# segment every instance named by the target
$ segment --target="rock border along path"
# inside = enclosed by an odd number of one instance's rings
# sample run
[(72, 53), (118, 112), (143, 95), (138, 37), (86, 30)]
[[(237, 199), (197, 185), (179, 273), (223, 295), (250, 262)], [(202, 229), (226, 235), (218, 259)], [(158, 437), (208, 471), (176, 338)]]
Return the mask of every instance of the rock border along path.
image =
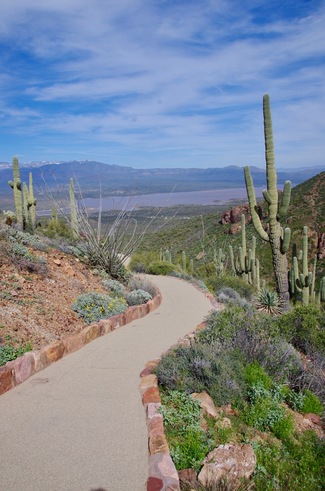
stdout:
[(33, 490), (62, 491), (145, 491), (148, 473), (147, 429), (138, 385), (140, 372), (150, 359), (158, 358), (182, 337), (194, 330), (211, 308), (211, 304), (204, 294), (185, 282), (171, 277), (157, 277), (153, 278), (161, 292), (163, 301), (159, 307), (143, 318), (134, 320), (125, 326), (99, 338), (28, 378), (24, 383), (5, 393), (0, 398), (1, 421), (0, 434), (2, 449), (0, 457), (0, 490), (13, 491)]

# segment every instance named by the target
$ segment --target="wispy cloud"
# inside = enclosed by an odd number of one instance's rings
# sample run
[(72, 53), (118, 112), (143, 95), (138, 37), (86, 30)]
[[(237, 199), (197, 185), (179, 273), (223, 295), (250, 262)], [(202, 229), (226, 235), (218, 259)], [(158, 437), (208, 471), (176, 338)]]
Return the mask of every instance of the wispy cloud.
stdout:
[(267, 92), (271, 94), (277, 154), (281, 167), (324, 163), (324, 111), (325, 5), (323, 1), (275, 1), (270, 9), (267, 1), (186, 0), (153, 2), (149, 0), (92, 1), (84, 0), (48, 0), (42, 3), (37, 0), (12, 0), (2, 8), (0, 23), (0, 48), (3, 73), (0, 77), (0, 121), (4, 136), (3, 154), (0, 160), (8, 159), (18, 152), (35, 159), (63, 159), (75, 154), (112, 163), (141, 166), (215, 166), (231, 164), (263, 165), (262, 94)]

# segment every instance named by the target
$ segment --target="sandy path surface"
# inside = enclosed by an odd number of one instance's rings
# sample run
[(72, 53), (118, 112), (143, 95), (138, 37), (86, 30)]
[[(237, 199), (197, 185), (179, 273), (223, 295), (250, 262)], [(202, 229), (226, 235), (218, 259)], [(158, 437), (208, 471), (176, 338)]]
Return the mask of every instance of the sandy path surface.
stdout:
[(174, 278), (155, 276), (154, 281), (161, 290), (163, 298), (161, 306), (152, 313), (94, 341), (80, 350), (60, 360), (0, 397), (1, 424), (0, 429), (0, 491), (145, 491), (148, 472), (147, 433), (144, 411), (139, 390), (139, 375), (146, 362), (159, 356), (182, 336), (192, 331), (212, 308), (208, 299), (191, 285)]

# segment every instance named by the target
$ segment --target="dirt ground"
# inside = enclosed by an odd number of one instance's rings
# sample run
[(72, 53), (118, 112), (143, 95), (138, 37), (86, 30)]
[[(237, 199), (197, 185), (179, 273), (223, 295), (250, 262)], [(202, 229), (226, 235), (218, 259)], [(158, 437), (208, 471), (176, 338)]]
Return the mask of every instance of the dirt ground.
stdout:
[(59, 251), (52, 249), (46, 252), (33, 251), (33, 254), (45, 257), (48, 271), (43, 275), (28, 272), (24, 270), (20, 270), (12, 263), (0, 265), (0, 343), (5, 344), (9, 338), (13, 344), (25, 344), (30, 343), (32, 349), (38, 349), (70, 333), (79, 332), (86, 324), (72, 311), (71, 307), (75, 298), (82, 293), (93, 291), (104, 292), (101, 278), (93, 274), (90, 269), (76, 258), (65, 254)]

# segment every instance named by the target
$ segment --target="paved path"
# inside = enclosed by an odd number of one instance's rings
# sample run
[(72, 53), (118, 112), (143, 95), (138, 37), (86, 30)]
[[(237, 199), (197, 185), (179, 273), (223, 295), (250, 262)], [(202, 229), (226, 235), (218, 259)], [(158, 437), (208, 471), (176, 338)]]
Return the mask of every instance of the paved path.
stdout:
[(0, 491), (144, 491), (148, 472), (147, 435), (144, 411), (139, 390), (139, 375), (146, 362), (159, 356), (182, 336), (191, 331), (200, 323), (211, 308), (211, 304), (203, 294), (187, 283), (168, 277), (155, 277), (154, 281), (160, 288), (163, 298), (161, 306), (150, 314), (96, 340), (52, 365), (0, 397)]

